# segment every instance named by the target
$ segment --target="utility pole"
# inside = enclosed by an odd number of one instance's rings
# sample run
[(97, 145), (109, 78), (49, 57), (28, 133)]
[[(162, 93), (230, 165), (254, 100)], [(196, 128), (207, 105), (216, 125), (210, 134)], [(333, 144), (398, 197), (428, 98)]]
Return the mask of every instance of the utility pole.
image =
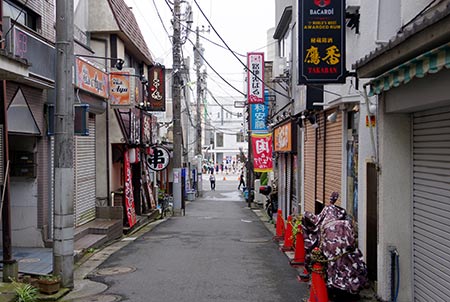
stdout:
[(206, 78), (206, 71), (202, 75), (201, 68), (203, 64), (203, 49), (200, 43), (200, 32), (209, 32), (209, 27), (207, 30), (203, 29), (201, 31), (197, 25), (196, 30), (196, 43), (194, 51), (196, 71), (197, 81), (197, 90), (196, 113), (196, 128), (197, 126), (196, 133), (196, 155), (202, 155), (202, 136), (201, 113), (201, 105), (203, 100), (204, 92), (204, 82)]
[(182, 138), (181, 117), (181, 84), (182, 80), (181, 59), (181, 31), (180, 27), (181, 23), (181, 14), (180, 6), (181, 0), (174, 0), (173, 19), (173, 72), (172, 93), (173, 115), (173, 175), (174, 182), (173, 186), (174, 208), (176, 214), (181, 212), (182, 208), (182, 189), (181, 183), (182, 179), (181, 175), (182, 161), (182, 148), (183, 142)]
[(74, 59), (74, 18), (73, 14), (74, 10), (73, 0), (56, 0), (56, 84), (55, 141), (55, 187), (54, 228), (53, 255), (53, 274), (60, 276), (63, 287), (73, 288), (74, 239), (73, 194), (74, 188), (73, 149), (74, 127), (74, 92), (72, 82)]

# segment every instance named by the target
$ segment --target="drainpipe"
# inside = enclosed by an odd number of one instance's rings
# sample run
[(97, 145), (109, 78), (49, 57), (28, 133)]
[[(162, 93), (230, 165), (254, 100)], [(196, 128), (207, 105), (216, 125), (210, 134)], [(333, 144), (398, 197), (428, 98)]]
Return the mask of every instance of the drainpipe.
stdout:
[[(370, 118), (369, 99), (367, 94), (366, 87), (370, 84), (368, 83), (367, 83), (363, 85), (363, 96), (366, 104), (367, 112), (367, 113), (369, 117), (369, 126), (371, 142), (373, 154), (374, 163), (376, 164), (378, 170), (378, 158), (377, 149), (375, 143), (374, 127), (372, 127), (372, 124)], [(378, 107), (377, 105), (377, 109), (378, 111)]]

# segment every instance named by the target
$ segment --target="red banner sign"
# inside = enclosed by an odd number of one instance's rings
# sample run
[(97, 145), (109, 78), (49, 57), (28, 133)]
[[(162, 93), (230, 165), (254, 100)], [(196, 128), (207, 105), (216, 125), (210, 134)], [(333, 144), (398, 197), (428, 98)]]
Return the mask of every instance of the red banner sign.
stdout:
[(252, 142), (252, 149), (254, 165), (254, 172), (267, 172), (272, 171), (273, 167), (272, 152), (272, 134), (271, 133), (267, 134), (251, 134)]
[(129, 154), (128, 150), (124, 152), (124, 177), (125, 181), (124, 188), (125, 186), (124, 192), (126, 212), (129, 225), (130, 228), (135, 224), (137, 220), (135, 211), (134, 202), (133, 190), (132, 183), (132, 175), (130, 161)]

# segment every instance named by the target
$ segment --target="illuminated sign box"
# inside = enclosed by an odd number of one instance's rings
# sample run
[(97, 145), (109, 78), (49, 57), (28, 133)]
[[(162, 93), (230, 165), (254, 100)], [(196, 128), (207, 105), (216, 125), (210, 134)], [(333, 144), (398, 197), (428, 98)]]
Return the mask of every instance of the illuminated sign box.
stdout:
[(300, 0), (298, 13), (299, 19), (299, 84), (306, 84), (345, 83), (346, 74), (345, 57), (345, 0)]

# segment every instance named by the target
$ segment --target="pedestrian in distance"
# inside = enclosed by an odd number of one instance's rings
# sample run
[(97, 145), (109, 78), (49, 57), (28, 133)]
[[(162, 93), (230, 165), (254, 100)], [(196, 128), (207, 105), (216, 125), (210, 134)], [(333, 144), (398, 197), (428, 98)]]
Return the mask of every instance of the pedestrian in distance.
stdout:
[(215, 190), (215, 177), (213, 173), (211, 173), (209, 178), (210, 182), (211, 190)]
[(243, 172), (242, 171), (239, 178), (239, 182), (240, 181), (238, 186), (238, 190), (240, 190), (241, 186), (242, 185), (245, 189), (246, 184), (245, 186), (245, 181)]

